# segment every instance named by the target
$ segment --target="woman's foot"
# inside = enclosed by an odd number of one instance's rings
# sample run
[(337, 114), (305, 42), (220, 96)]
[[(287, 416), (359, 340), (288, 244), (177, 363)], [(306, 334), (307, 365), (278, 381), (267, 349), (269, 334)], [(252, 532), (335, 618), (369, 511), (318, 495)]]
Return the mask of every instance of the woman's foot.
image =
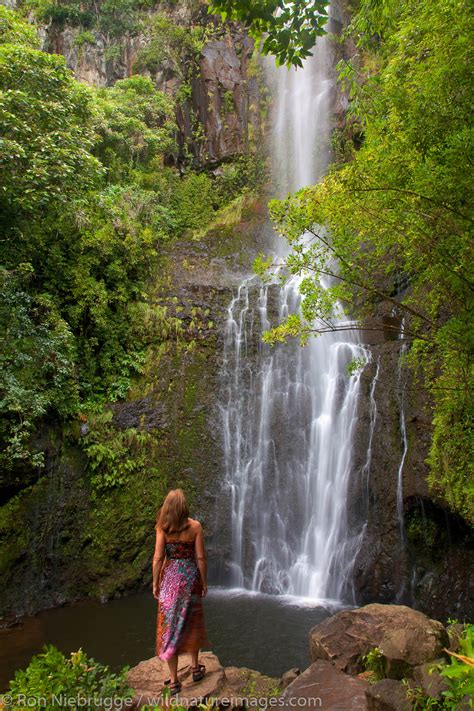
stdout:
[(205, 674), (206, 669), (204, 665), (200, 664), (196, 665), (198, 666), (192, 667), (192, 673), (193, 681), (196, 682), (202, 680)]
[(169, 684), (170, 695), (174, 695), (178, 694), (181, 690), (182, 686), (181, 682), (179, 680)]

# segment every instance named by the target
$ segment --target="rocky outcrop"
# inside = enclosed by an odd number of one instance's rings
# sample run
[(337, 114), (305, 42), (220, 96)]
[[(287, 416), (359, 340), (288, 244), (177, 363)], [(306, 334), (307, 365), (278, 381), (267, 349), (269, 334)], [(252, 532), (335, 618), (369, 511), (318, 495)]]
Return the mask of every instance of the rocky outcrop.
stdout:
[[(180, 656), (178, 674), (183, 687), (176, 701), (188, 708), (196, 708), (198, 704), (214, 702), (216, 708), (268, 707), (291, 708), (321, 708), (333, 711), (408, 711), (415, 708), (412, 698), (415, 691), (438, 701), (441, 707), (446, 683), (436, 669), (437, 664), (444, 662), (444, 657), (436, 657), (448, 640), (448, 634), (442, 624), (417, 611), (404, 606), (372, 604), (359, 609), (342, 611), (323, 621), (311, 630), (309, 639), (312, 664), (301, 673), (299, 669), (290, 669), (278, 681), (246, 668), (223, 667), (213, 652), (201, 653), (201, 661), (206, 667), (206, 674), (202, 682), (192, 683), (189, 655)], [(134, 692), (135, 709), (144, 704), (161, 704), (164, 681), (169, 675), (167, 664), (156, 657), (141, 662), (128, 672), (127, 679)], [(385, 672), (362, 671), (366, 662), (361, 658), (376, 647), (380, 648), (385, 664)]]
[(393, 679), (384, 679), (369, 687), (366, 692), (367, 711), (410, 711), (413, 707), (411, 703), (407, 700), (406, 689), (402, 683)]
[[(339, 690), (342, 696), (349, 687), (348, 680), (357, 681), (358, 687), (363, 693), (363, 700), (355, 708), (362, 708), (371, 711), (408, 711), (423, 703), (420, 699), (422, 694), (428, 704), (431, 699), (436, 700), (436, 708), (441, 708), (445, 699), (443, 695), (448, 686), (438, 667), (447, 661), (448, 632), (440, 622), (406, 606), (371, 604), (359, 609), (342, 611), (320, 623), (311, 630), (309, 639), (311, 656), (313, 663), (288, 689), (296, 689), (300, 679), (306, 679), (308, 683), (301, 683), (302, 695), (318, 681), (334, 678), (333, 706), (321, 704), (321, 708), (353, 708), (340, 703)], [(365, 656), (372, 651), (372, 658)], [(466, 696), (466, 709), (469, 701)], [(420, 700), (415, 703), (415, 696)]]
[[(222, 24), (207, 13), (203, 4), (182, 0), (171, 7), (157, 2), (146, 11), (134, 31), (124, 31), (118, 36), (112, 36), (98, 27), (84, 31), (84, 27), (51, 23), (41, 31), (44, 50), (63, 55), (79, 81), (101, 87), (113, 85), (116, 81), (138, 73), (151, 76), (158, 88), (175, 97), (179, 94), (176, 109), (179, 155), (168, 158), (179, 162), (191, 156), (195, 167), (214, 165), (247, 151), (252, 146), (260, 144), (263, 136), (263, 95), (259, 86), (257, 65), (253, 60), (254, 43), (236, 23)], [(200, 27), (208, 36), (198, 57), (184, 44), (181, 57), (171, 57), (173, 47), (166, 56), (148, 63), (142, 60), (142, 53), (150, 46), (151, 38), (149, 30), (157, 16), (165, 17), (170, 24), (168, 34), (172, 33), (174, 27), (191, 33)], [(101, 15), (101, 2), (96, 7), (98, 22)]]
[(358, 604), (374, 601), (386, 603), (396, 601), (414, 606), (431, 616), (445, 619), (449, 617), (470, 618), (474, 613), (474, 554), (472, 548), (472, 529), (458, 517), (450, 513), (444, 502), (432, 495), (427, 484), (428, 466), (426, 462), (431, 440), (431, 403), (421, 383), (413, 378), (403, 359), (405, 350), (404, 341), (398, 337), (400, 325), (392, 316), (392, 304), (381, 303), (374, 306), (374, 317), (366, 322), (367, 330), (361, 334), (371, 353), (371, 359), (361, 376), (362, 396), (360, 402), (358, 425), (354, 442), (354, 469), (349, 500), (352, 526), (362, 532), (359, 550), (354, 562), (352, 582)]
[(319, 660), (314, 663), (300, 675), (287, 687), (282, 696), (282, 708), (293, 708), (297, 707), (331, 709), (331, 711), (364, 711), (368, 708), (366, 703), (365, 692), (369, 685), (367, 681), (352, 677), (342, 672), (328, 661)]
[[(183, 687), (172, 702), (194, 710), (201, 704), (213, 702), (218, 706), (229, 708), (241, 708), (246, 705), (257, 706), (260, 699), (278, 698), (279, 694), (278, 681), (246, 668), (229, 667), (224, 668), (217, 657), (211, 652), (202, 652), (199, 661), (206, 666), (205, 677), (199, 682), (193, 682), (191, 668), (191, 659), (189, 655), (179, 656), (178, 677)], [(169, 677), (168, 664), (156, 657), (141, 662), (127, 673), (127, 681), (134, 691), (133, 702), (136, 709), (146, 705), (164, 705), (164, 681)]]
[(443, 650), (449, 643), (448, 633), (440, 622), (430, 619), (422, 613), (405, 606), (372, 604), (359, 609), (343, 611), (325, 620), (312, 629), (310, 633), (310, 652), (313, 661), (323, 659), (331, 662), (339, 669), (354, 675), (364, 670), (363, 656), (378, 646), (382, 655), (386, 676), (397, 679), (411, 675), (414, 667), (437, 658), (443, 654)]
[[(229, 35), (222, 39), (214, 39), (208, 42), (202, 52), (199, 75), (193, 82), (192, 103), (204, 128), (206, 139), (206, 160), (213, 162), (247, 151), (250, 143), (261, 139), (262, 128), (258, 111), (260, 103), (259, 88), (255, 75), (249, 76), (249, 64), (253, 51), (253, 42), (243, 34), (237, 39)], [(183, 132), (190, 131), (187, 123), (183, 119), (182, 126)]]

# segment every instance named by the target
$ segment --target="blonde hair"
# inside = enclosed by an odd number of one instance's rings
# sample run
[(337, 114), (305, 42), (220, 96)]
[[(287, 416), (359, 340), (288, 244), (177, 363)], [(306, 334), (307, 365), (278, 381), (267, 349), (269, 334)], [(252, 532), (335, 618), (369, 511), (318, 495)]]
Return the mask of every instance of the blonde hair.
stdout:
[(168, 493), (157, 515), (156, 527), (167, 533), (179, 532), (187, 528), (188, 523), (189, 511), (185, 495), (182, 489), (174, 489)]

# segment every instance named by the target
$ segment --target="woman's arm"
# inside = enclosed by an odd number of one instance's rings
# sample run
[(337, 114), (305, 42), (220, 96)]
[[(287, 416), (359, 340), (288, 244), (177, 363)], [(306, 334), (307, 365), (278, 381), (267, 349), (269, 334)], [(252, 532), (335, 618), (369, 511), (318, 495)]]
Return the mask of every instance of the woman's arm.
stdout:
[(153, 582), (153, 595), (157, 600), (159, 596), (159, 587), (160, 575), (165, 557), (165, 539), (163, 531), (160, 529), (156, 529), (156, 539), (155, 550), (153, 558), (152, 574)]
[(206, 595), (207, 591), (207, 560), (204, 545), (204, 538), (202, 526), (198, 522), (197, 532), (195, 540), (195, 553), (198, 567), (201, 577), (203, 590), (202, 595)]

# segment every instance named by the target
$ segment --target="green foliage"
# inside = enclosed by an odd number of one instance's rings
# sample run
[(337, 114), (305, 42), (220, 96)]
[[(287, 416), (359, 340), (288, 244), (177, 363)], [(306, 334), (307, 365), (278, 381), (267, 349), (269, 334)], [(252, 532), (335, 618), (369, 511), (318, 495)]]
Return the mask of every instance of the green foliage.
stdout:
[(450, 709), (454, 711), (461, 708), (471, 708), (474, 695), (474, 625), (467, 624), (459, 641), (460, 653), (450, 653), (449, 663), (445, 662), (434, 666), (432, 671), (441, 674), (449, 687), (441, 692), (442, 699), (435, 699), (425, 695), (420, 687), (413, 689), (411, 685), (406, 684), (407, 698), (412, 704), (415, 711)]
[(153, 437), (149, 433), (131, 428), (120, 430), (110, 424), (112, 417), (112, 411), (107, 411), (103, 414), (95, 417), (91, 417), (89, 422), (90, 430), (84, 439), (84, 450), (88, 456), (91, 473), (90, 479), (93, 489), (98, 492), (124, 485), (129, 477), (145, 472), (150, 467), (149, 454), (149, 448), (153, 442)]
[(0, 460), (2, 471), (1, 484), (9, 483), (10, 469), (27, 464), (37, 468), (43, 466), (43, 455), (30, 447), (30, 439), (38, 419), (52, 410), (63, 416), (73, 412), (78, 400), (77, 386), (74, 375), (74, 340), (68, 325), (59, 315), (54, 303), (46, 294), (35, 297), (28, 293), (28, 283), (31, 276), (30, 265), (20, 265), (15, 274), (2, 269), (0, 273), (0, 325), (1, 329), (0, 382), (2, 416), (0, 423), (1, 441)]
[(0, 117), (3, 127), (3, 135), (0, 147), (0, 175), (1, 179), (0, 208), (4, 214), (27, 213), (42, 209), (53, 203), (66, 202), (79, 193), (97, 186), (102, 170), (99, 162), (91, 153), (94, 139), (89, 91), (73, 79), (71, 71), (67, 68), (63, 57), (47, 54), (28, 47), (5, 44), (0, 46)]
[(96, 41), (94, 34), (89, 30), (84, 30), (74, 37), (74, 45), (78, 47), (82, 47), (87, 44), (94, 45)]
[(174, 105), (172, 99), (162, 92), (156, 90), (150, 78), (139, 75), (117, 81), (113, 87), (99, 90), (96, 105), (99, 117), (97, 128), (100, 139), (96, 151), (103, 164), (109, 168), (109, 181), (116, 182), (129, 177), (129, 170), (138, 166), (143, 170), (156, 163), (157, 157), (172, 153), (175, 149), (174, 135), (176, 130), (174, 118)]
[(210, 30), (202, 26), (198, 26), (191, 28), (177, 24), (170, 17), (163, 13), (156, 13), (146, 27), (146, 35), (147, 41), (144, 47), (139, 52), (136, 64), (136, 68), (141, 70), (146, 69), (152, 72), (156, 72), (166, 64), (171, 64), (175, 73), (182, 79), (188, 80), (189, 76), (197, 67), (196, 62), (203, 48)]
[[(360, 47), (364, 47), (364, 65), (356, 71), (354, 65), (345, 66), (342, 79), (350, 90), (350, 119), (363, 133), (362, 145), (347, 164), (336, 164), (320, 185), (305, 188), (286, 200), (269, 204), (273, 223), (293, 247), (286, 264), (290, 273), (309, 275), (304, 280), (302, 333), (323, 333), (326, 329), (325, 321), (338, 300), (349, 305), (360, 317), (371, 314), (375, 303), (384, 299), (404, 321), (404, 337), (411, 345), (408, 361), (430, 392), (434, 402), (434, 434), (429, 458), (431, 487), (467, 520), (474, 521), (474, 493), (472, 483), (472, 367), (473, 345), (471, 312), (473, 304), (472, 203), (470, 176), (472, 145), (470, 90), (472, 75), (467, 32), (467, 4), (462, 0), (438, 1), (428, 4), (419, 0), (406, 0), (402, 3), (383, 2), (383, 12), (372, 20), (384, 41), (366, 44), (364, 36), (355, 35)], [(331, 278), (331, 289), (324, 289), (319, 278)], [(365, 21), (358, 15), (352, 26), (361, 28)], [(284, 327), (278, 326), (278, 337), (284, 336)], [(312, 240), (300, 236), (310, 232)], [(288, 333), (294, 337), (294, 323)]]
[(22, 20), (19, 16), (3, 5), (0, 5), (0, 44), (19, 44), (33, 48), (38, 48), (39, 44), (39, 39), (35, 27)]
[(141, 28), (142, 15), (141, 10), (146, 8), (149, 4), (146, 0), (139, 2), (135, 0), (103, 0), (98, 3), (91, 0), (61, 0), (57, 3), (52, 0), (25, 0), (24, 6), (27, 10), (32, 12), (39, 24), (50, 24), (60, 27), (65, 25), (81, 27), (86, 30), (94, 28), (106, 35), (108, 39), (121, 37), (125, 34), (136, 34)]
[(211, 219), (214, 210), (215, 200), (213, 182), (209, 176), (205, 173), (198, 174), (191, 172), (176, 182), (171, 199), (171, 203), (175, 210), (178, 230), (181, 232), (185, 229), (195, 229), (199, 227), (203, 224), (208, 224)]
[(447, 682), (449, 688), (443, 693), (445, 708), (459, 708), (459, 705), (465, 698), (473, 700), (474, 696), (474, 625), (469, 623), (466, 627), (459, 641), (460, 651), (460, 655), (450, 654), (450, 664), (443, 667), (440, 672)]
[(222, 165), (217, 173), (215, 183), (215, 188), (219, 203), (221, 206), (232, 201), (235, 198), (244, 193), (257, 193), (265, 184), (268, 177), (268, 173), (264, 157), (260, 152), (256, 152), (236, 157), (230, 162)]
[(12, 698), (12, 703), (7, 707), (19, 711), (25, 707), (21, 701), (21, 697), (29, 699), (30, 706), (35, 699), (38, 707), (52, 709), (56, 706), (54, 696), (66, 699), (89, 699), (94, 708), (110, 709), (113, 698), (119, 706), (121, 700), (130, 699), (133, 695), (133, 690), (127, 685), (125, 677), (128, 667), (123, 668), (119, 674), (114, 674), (105, 666), (88, 657), (81, 649), (67, 657), (52, 645), (45, 645), (42, 652), (34, 656), (26, 669), (17, 671), (7, 692)]
[(383, 653), (378, 647), (375, 647), (362, 657), (362, 662), (365, 670), (371, 672), (371, 681), (375, 682), (381, 680), (386, 677)]
[(438, 534), (438, 530), (435, 522), (431, 519), (423, 516), (415, 510), (408, 514), (405, 521), (405, 529), (407, 537), (413, 544), (427, 548), (432, 548), (435, 544)]
[(361, 357), (359, 358), (355, 358), (350, 361), (346, 366), (346, 370), (349, 375), (353, 375), (360, 372), (364, 368), (367, 363), (367, 359)]
[(39, 25), (45, 25), (50, 24), (61, 27), (66, 24), (73, 25), (78, 25), (88, 29), (95, 24), (95, 16), (92, 2), (80, 3), (75, 0), (63, 0), (59, 3), (49, 0), (25, 0), (24, 6), (26, 11), (31, 12), (34, 16)]
[(209, 11), (220, 14), (222, 20), (236, 20), (244, 23), (251, 35), (258, 41), (264, 37), (261, 48), (262, 53), (275, 55), (278, 64), (301, 66), (305, 58), (311, 55), (311, 50), (318, 37), (326, 33), (324, 26), (327, 21), (327, 0), (295, 0), (291, 2), (284, 0), (260, 0), (250, 3), (245, 0), (211, 0)]

